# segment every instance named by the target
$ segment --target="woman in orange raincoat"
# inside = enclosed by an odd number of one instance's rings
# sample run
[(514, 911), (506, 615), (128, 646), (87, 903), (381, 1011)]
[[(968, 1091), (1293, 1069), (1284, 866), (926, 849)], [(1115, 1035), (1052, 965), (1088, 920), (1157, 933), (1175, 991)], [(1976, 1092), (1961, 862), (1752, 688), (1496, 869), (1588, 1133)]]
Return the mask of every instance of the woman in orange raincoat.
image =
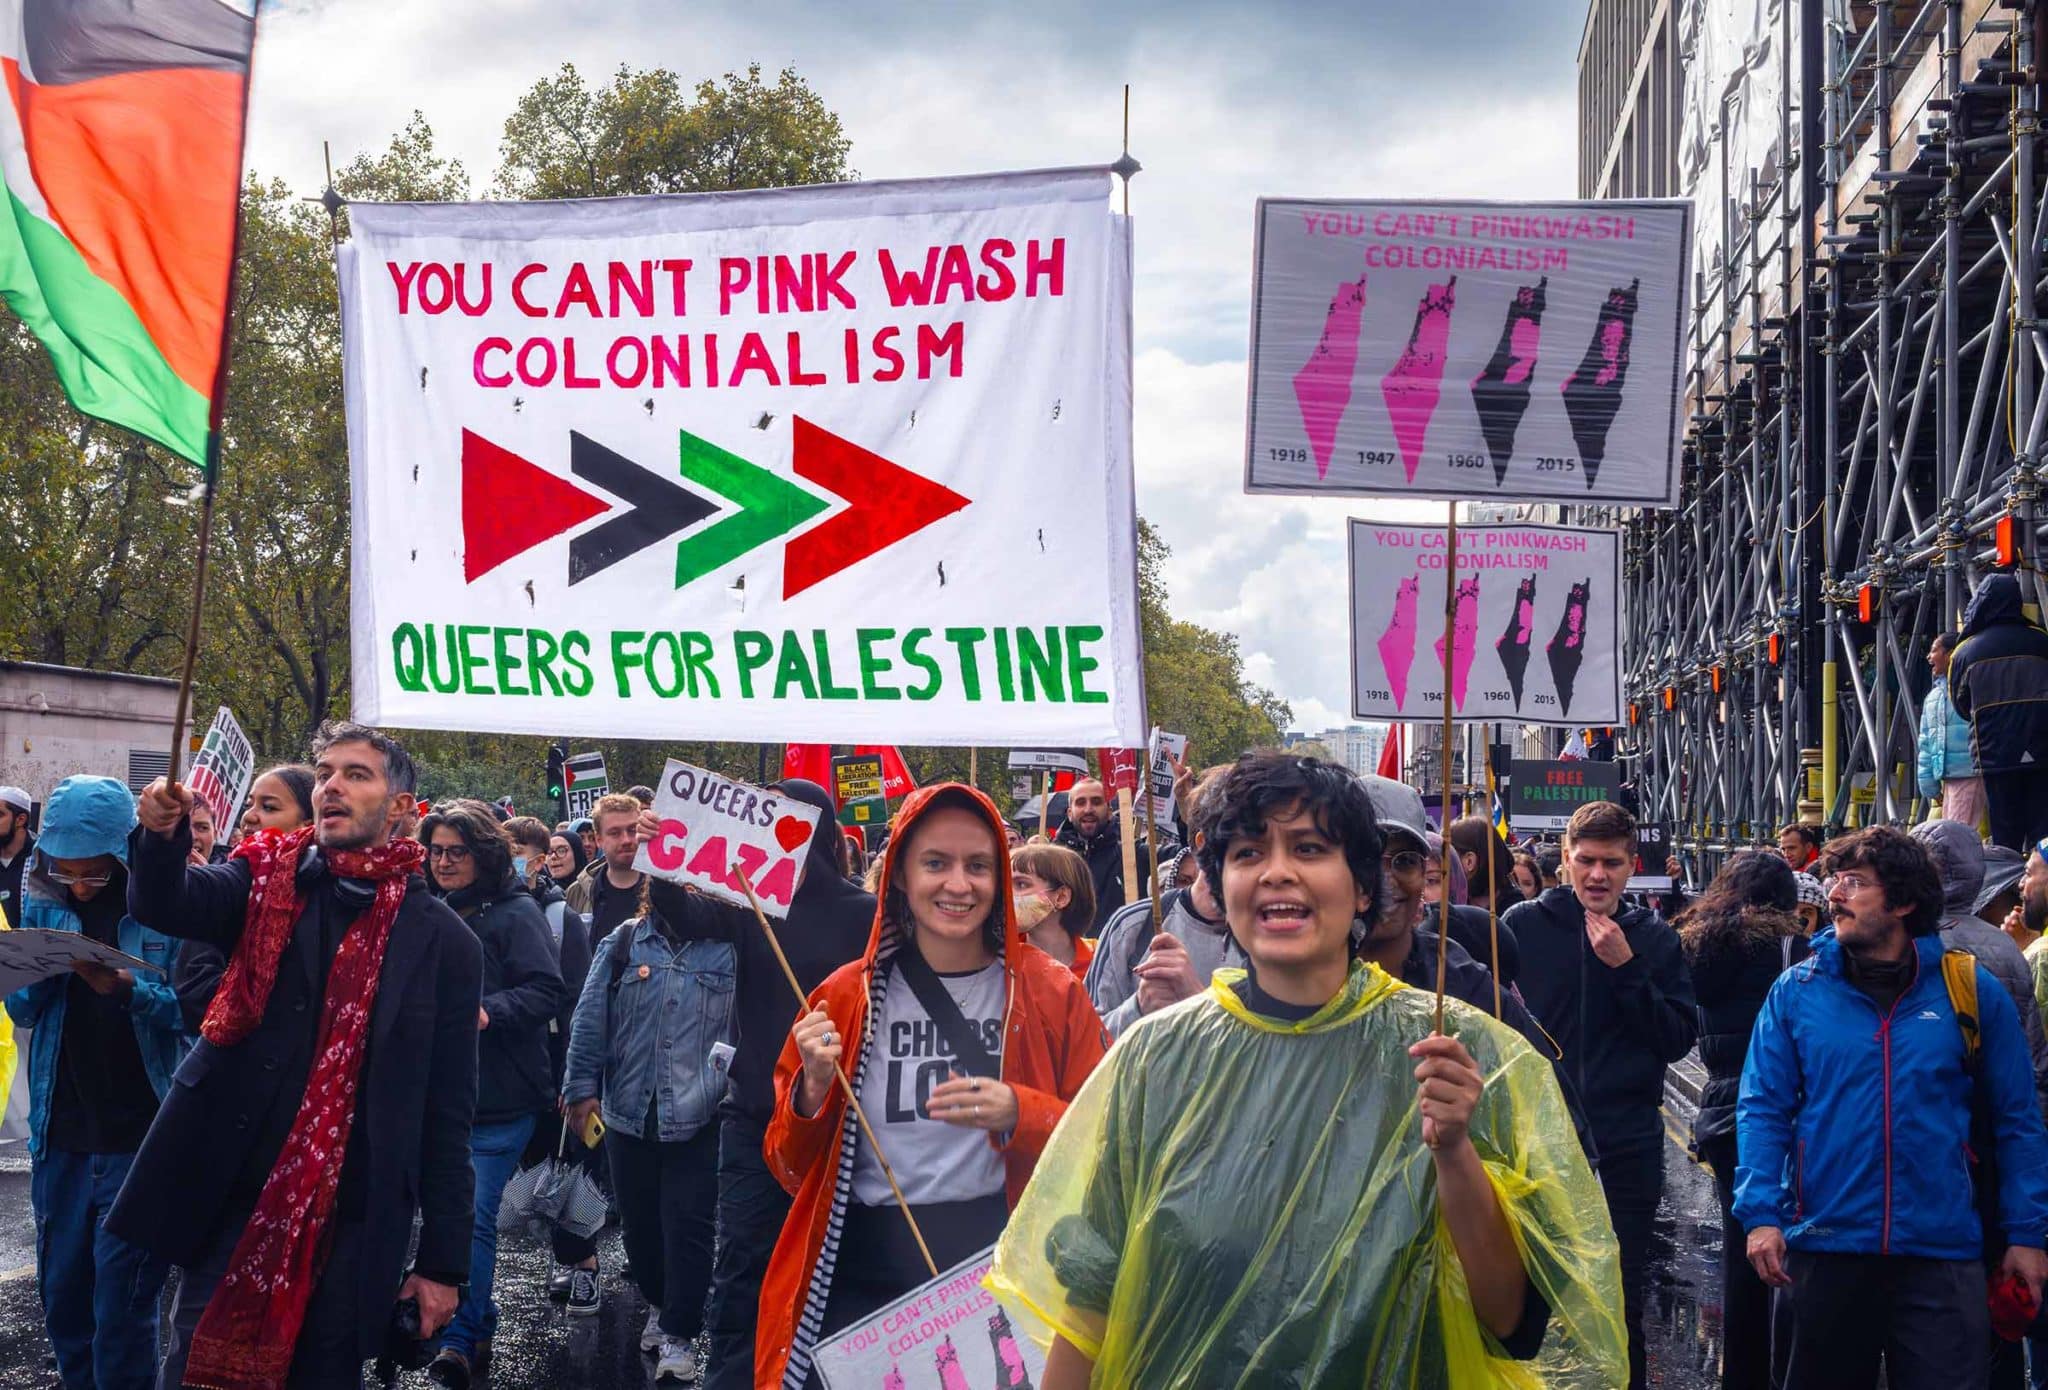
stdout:
[(815, 993), (778, 1063), (776, 1108), (763, 1145), (768, 1165), (795, 1199), (763, 1282), (756, 1346), (756, 1386), (798, 1388), (813, 1380), (810, 1357), (822, 1338), (862, 1319), (931, 1277), (884, 1173), (833, 1076), (843, 1064), (940, 1271), (994, 1243), (1062, 1113), (1106, 1050), (1107, 1039), (1080, 981), (1017, 932), (1007, 840), (994, 805), (970, 787), (946, 784), (921, 789), (905, 801), (885, 856), (874, 931), (864, 958), (836, 971)]

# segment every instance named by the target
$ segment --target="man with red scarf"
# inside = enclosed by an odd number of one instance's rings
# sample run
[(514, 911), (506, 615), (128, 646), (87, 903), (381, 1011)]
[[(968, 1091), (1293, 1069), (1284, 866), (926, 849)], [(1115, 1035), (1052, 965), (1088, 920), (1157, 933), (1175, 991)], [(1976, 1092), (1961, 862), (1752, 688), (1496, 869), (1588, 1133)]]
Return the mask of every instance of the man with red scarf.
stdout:
[[(142, 793), (129, 889), (131, 916), (168, 934), (215, 944), (230, 958), (217, 993), (106, 1222), (107, 1229), (185, 1270), (158, 1390), (188, 1385), (230, 1390), (360, 1386), (363, 1362), (378, 1351), (399, 1301), (416, 1299), (422, 1334), (432, 1336), (454, 1314), (470, 1261), (473, 1191), (469, 1149), (476, 1090), (482, 955), (475, 934), (425, 887), (419, 843), (391, 836), (414, 806), (415, 766), (399, 743), (367, 726), (329, 722), (314, 736), (315, 825), (293, 832), (261, 831), (243, 841), (228, 864), (189, 867), (191, 793), (160, 779)], [(412, 1271), (405, 1264), (415, 1212), (422, 1223)]]

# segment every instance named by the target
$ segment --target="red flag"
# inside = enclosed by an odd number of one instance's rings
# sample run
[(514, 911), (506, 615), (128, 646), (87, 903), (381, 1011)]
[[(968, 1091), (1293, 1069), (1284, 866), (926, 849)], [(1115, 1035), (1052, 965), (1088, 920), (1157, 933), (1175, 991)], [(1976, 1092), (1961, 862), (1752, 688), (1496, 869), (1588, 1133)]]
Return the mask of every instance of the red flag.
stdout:
[(1379, 776), (1398, 781), (1401, 777), (1403, 760), (1401, 746), (1402, 725), (1394, 724), (1389, 726), (1388, 736), (1382, 750), (1376, 771)]
[(786, 744), (781, 775), (783, 781), (798, 779), (810, 781), (830, 791), (833, 786), (830, 744), (800, 744)]
[(1113, 795), (1117, 790), (1127, 788), (1136, 793), (1140, 785), (1139, 769), (1143, 750), (1120, 748), (1103, 748), (1097, 750), (1097, 763), (1105, 788)]
[(887, 798), (901, 797), (916, 789), (917, 783), (909, 773), (898, 748), (894, 746), (870, 746), (855, 746), (854, 752), (858, 756), (879, 756), (882, 761), (883, 783), (883, 795)]

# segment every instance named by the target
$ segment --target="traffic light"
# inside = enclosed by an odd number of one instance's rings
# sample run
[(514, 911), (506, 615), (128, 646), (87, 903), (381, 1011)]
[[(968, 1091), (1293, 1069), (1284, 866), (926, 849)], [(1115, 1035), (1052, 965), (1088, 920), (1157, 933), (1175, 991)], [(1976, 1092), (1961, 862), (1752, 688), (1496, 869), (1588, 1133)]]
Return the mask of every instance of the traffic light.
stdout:
[(566, 749), (562, 744), (550, 745), (547, 756), (547, 795), (565, 813), (566, 782), (565, 771)]

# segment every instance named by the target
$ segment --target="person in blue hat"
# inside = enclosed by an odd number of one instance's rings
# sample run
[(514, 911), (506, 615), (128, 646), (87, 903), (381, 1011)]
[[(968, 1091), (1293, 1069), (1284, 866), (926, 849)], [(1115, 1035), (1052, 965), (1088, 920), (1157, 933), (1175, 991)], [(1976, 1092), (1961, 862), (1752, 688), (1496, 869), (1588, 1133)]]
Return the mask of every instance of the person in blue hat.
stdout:
[(70, 970), (19, 989), (5, 1000), (14, 1024), (33, 1030), (29, 1048), (31, 1195), (37, 1230), (38, 1276), (48, 1332), (65, 1390), (139, 1390), (155, 1381), (158, 1332), (157, 1301), (168, 1269), (163, 1262), (101, 1228), (182, 1057), (179, 1005), (169, 981), (176, 943), (134, 921), (125, 910), (128, 838), (136, 823), (135, 799), (123, 782), (107, 777), (73, 776), (51, 793), (33, 863), (24, 875), (21, 927), (82, 933), (153, 966), (147, 973), (77, 960)]

